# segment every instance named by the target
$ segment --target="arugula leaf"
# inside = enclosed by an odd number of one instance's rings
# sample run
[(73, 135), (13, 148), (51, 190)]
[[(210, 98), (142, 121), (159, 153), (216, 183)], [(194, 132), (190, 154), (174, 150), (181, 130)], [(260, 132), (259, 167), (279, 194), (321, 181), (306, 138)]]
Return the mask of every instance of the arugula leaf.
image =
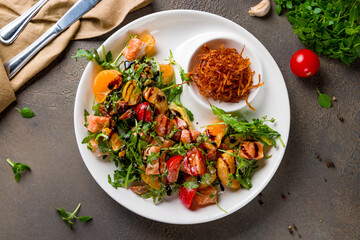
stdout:
[(319, 95), (318, 98), (318, 102), (322, 107), (326, 108), (330, 108), (331, 106), (331, 101), (330, 97), (326, 94), (320, 92), (318, 88), (317, 87), (317, 91)]
[(17, 163), (13, 162), (8, 158), (7, 157), (7, 161), (12, 167), (13, 172), (15, 175), (15, 179), (17, 183), (21, 178), (21, 172), (23, 172), (27, 170), (31, 170), (29, 166), (25, 164), (21, 163)]
[(111, 179), (110, 175), (108, 175), (108, 181), (113, 187), (117, 189), (119, 187), (127, 188), (130, 183), (138, 180), (136, 169), (133, 169), (132, 164), (131, 164), (125, 169), (124, 165), (121, 169), (117, 170), (114, 171), (113, 178), (114, 180)]
[(87, 127), (88, 125), (87, 118), (90, 114), (89, 113), (85, 108), (84, 110), (84, 123), (85, 121), (84, 126)]
[(81, 203), (79, 203), (76, 209), (71, 213), (65, 211), (64, 208), (59, 209), (59, 208), (54, 207), (56, 211), (58, 211), (61, 215), (62, 219), (67, 223), (70, 229), (72, 229), (72, 224), (73, 226), (74, 222), (70, 221), (75, 218), (82, 222), (86, 222), (92, 219), (92, 217), (86, 216), (78, 217), (75, 215), (78, 211), (80, 209)]
[(19, 111), (19, 112), (23, 118), (31, 118), (35, 116), (36, 116), (34, 112), (28, 108), (24, 107), (26, 108), (21, 109), (21, 110), (17, 108), (14, 108)]

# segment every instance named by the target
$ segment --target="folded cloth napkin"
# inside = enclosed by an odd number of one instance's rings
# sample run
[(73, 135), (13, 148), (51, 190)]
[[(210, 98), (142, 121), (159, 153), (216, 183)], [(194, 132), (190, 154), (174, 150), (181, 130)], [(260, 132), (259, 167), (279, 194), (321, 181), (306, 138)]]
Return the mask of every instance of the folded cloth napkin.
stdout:
[[(102, 0), (79, 20), (72, 25), (46, 46), (23, 67), (10, 82), (3, 67), (3, 63), (7, 62), (23, 50), (38, 38), (65, 14), (65, 12), (78, 0), (49, 0), (26, 27), (12, 45), (4, 45), (0, 43), (0, 112), (4, 110), (9, 104), (15, 100), (15, 93), (20, 87), (54, 60), (65, 48), (70, 40), (84, 39), (99, 36), (113, 29), (120, 24), (129, 12), (148, 5), (153, 0)], [(2, 0), (0, 3), (0, 29), (4, 26), (26, 11), (38, 1), (36, 0)]]

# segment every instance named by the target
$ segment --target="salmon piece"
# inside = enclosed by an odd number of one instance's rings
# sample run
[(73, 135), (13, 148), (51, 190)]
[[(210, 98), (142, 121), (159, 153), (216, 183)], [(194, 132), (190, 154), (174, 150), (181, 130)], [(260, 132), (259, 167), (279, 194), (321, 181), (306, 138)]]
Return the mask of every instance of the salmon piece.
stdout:
[(91, 139), (90, 142), (91, 148), (92, 146), (92, 151), (96, 157), (99, 157), (104, 155), (100, 150), (98, 146), (98, 142), (93, 139)]
[[(212, 150), (216, 150), (220, 146), (223, 136), (226, 134), (227, 124), (215, 124), (207, 127), (204, 133), (208, 138), (208, 142), (205, 142), (204, 144), (207, 149)], [(218, 121), (214, 123), (219, 123)]]
[(180, 138), (181, 142), (186, 143), (196, 142), (197, 137), (201, 134), (199, 131), (193, 130), (182, 130), (181, 132), (181, 136)]
[(183, 130), (188, 128), (188, 125), (186, 121), (178, 117), (176, 117), (172, 120), (174, 124), (174, 125), (178, 127), (176, 128)]
[(161, 137), (158, 137), (163, 141), (162, 145), (154, 138), (153, 140), (152, 138), (151, 145), (160, 147), (164, 148), (168, 148), (174, 145), (175, 143), (175, 142), (169, 139), (165, 139)]
[(263, 144), (259, 141), (251, 142), (245, 141), (241, 143), (239, 147), (239, 155), (243, 158), (250, 160), (258, 160), (263, 158), (264, 157), (263, 150)]
[(91, 115), (87, 116), (87, 121), (88, 125), (87, 128), (90, 132), (95, 133), (99, 132), (101, 130), (106, 126), (109, 126), (110, 124), (110, 119), (109, 117), (105, 117), (99, 116), (98, 116)]
[(173, 127), (174, 126), (172, 121), (168, 117), (163, 114), (159, 114), (155, 119), (155, 120), (157, 123), (155, 129), (156, 132), (158, 136), (164, 137), (170, 134), (171, 131)]
[(159, 161), (159, 168), (160, 174), (161, 174), (165, 173), (166, 167), (166, 153), (165, 153), (161, 155), (160, 154)]
[(201, 206), (207, 205), (210, 204), (215, 204), (217, 200), (217, 189), (214, 187), (209, 186), (209, 187), (198, 189), (197, 192), (201, 194), (195, 194), (195, 199), (198, 205)]
[[(153, 163), (148, 162), (146, 167), (145, 174), (148, 175), (156, 175), (160, 174), (160, 163), (159, 159), (155, 159), (151, 162)], [(150, 147), (149, 147), (145, 150), (144, 155), (146, 157), (151, 156), (152, 154), (160, 152), (161, 148), (160, 147), (152, 146)]]
[(131, 38), (129, 42), (123, 53), (123, 56), (130, 62), (140, 58), (144, 56), (146, 52), (147, 43), (144, 42), (137, 38)]

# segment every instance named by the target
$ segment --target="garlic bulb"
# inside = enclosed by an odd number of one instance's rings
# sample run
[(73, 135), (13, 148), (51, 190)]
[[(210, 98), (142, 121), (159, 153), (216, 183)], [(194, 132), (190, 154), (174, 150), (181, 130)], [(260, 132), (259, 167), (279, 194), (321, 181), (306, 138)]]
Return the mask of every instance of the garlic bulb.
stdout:
[(264, 16), (269, 12), (271, 4), (270, 5), (270, 0), (264, 0), (260, 2), (260, 3), (253, 7), (251, 7), (249, 12), (250, 16), (255, 16), (260, 17)]

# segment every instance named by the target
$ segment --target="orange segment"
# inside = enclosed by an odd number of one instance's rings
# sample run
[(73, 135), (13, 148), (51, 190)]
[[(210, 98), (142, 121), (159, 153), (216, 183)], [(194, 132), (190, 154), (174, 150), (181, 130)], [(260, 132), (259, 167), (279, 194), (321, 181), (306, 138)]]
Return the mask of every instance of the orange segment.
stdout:
[(122, 75), (119, 71), (115, 70), (102, 70), (104, 71), (99, 72), (96, 77), (93, 83), (93, 92), (95, 95), (96, 100), (100, 103), (101, 103), (105, 100), (107, 95), (114, 89), (117, 89), (121, 84), (123, 79)]
[(146, 52), (146, 54), (149, 54), (151, 52), (155, 45), (155, 38), (150, 34), (146, 34), (142, 36), (140, 36), (140, 40), (146, 43), (147, 43)]
[(161, 79), (163, 84), (169, 85), (173, 81), (174, 73), (173, 67), (169, 64), (160, 64), (160, 70), (162, 73), (162, 79)]

